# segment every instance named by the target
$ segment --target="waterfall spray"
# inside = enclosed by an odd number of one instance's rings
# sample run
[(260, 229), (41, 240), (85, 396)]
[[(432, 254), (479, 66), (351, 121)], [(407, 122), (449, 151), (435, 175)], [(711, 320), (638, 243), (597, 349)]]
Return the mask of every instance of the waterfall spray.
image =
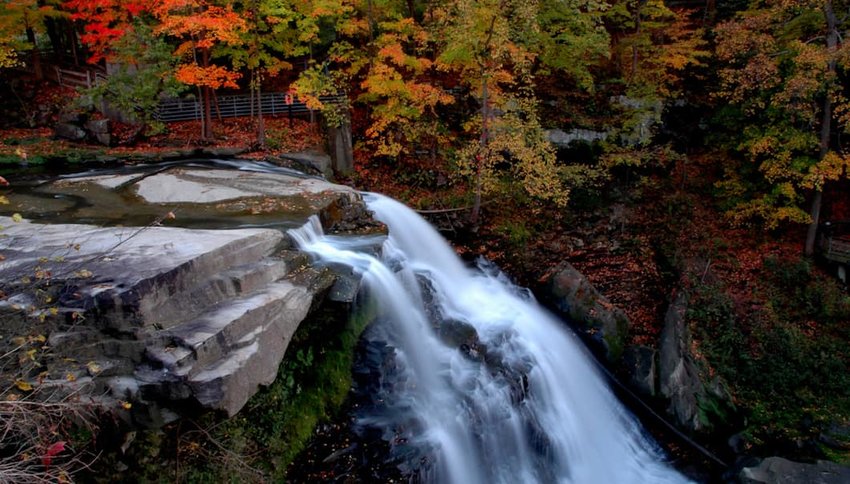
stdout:
[(687, 480), (664, 462), (662, 453), (627, 410), (613, 396), (579, 340), (566, 326), (538, 305), (528, 293), (512, 285), (493, 268), (468, 269), (440, 234), (414, 211), (387, 197), (368, 193), (365, 200), (377, 219), (389, 226), (389, 235), (383, 246), (381, 259), (353, 250), (344, 238), (324, 236), (317, 218), (289, 233), (301, 249), (322, 260), (346, 264), (354, 269), (377, 302), (380, 330), (370, 333), (394, 348), (395, 368), (393, 395), (379, 412), (361, 417), (362, 424), (383, 427), (404, 435), (405, 443), (435, 456), (419, 469), (419, 478), (429, 482), (468, 484), (544, 482), (583, 483), (679, 483)]

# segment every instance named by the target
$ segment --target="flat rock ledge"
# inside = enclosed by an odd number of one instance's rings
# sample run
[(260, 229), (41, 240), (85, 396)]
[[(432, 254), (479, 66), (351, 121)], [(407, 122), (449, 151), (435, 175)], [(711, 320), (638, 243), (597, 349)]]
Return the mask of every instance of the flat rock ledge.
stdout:
[(272, 383), (291, 337), (308, 312), (317, 293), (286, 278), (298, 267), (277, 251), (285, 237), (280, 231), (261, 229), (223, 231), (170, 228), (106, 228), (84, 225), (40, 225), (3, 219), (4, 233), (0, 248), (6, 259), (0, 266), (5, 293), (12, 295), (2, 302), (6, 330), (15, 326), (14, 318), (33, 321), (31, 308), (41, 306), (36, 296), (42, 285), (33, 283), (37, 271), (49, 271), (56, 304), (45, 304), (59, 309), (55, 317), (46, 318), (41, 329), (54, 353), (48, 373), (66, 377), (45, 382), (61, 388), (67, 380), (75, 390), (85, 384), (93, 395), (131, 403), (136, 420), (155, 426), (177, 417), (181, 407), (199, 406), (235, 414), (259, 386)]
[(842, 466), (832, 462), (821, 461), (811, 464), (794, 462), (780, 457), (770, 457), (763, 460), (758, 466), (743, 468), (738, 477), (741, 484), (845, 484), (850, 482), (850, 467)]
[[(339, 277), (331, 269), (311, 267), (308, 256), (293, 249), (286, 235), (279, 229), (206, 230), (171, 227), (109, 227), (69, 224), (40, 224), (0, 217), (0, 288), (4, 297), (0, 301), (0, 344), (5, 354), (14, 336), (46, 334), (49, 357), (44, 361), (47, 372), (29, 383), (54, 389), (60, 394), (83, 390), (108, 406), (124, 410), (136, 425), (156, 427), (202, 408), (220, 411), (233, 416), (259, 388), (273, 382), (289, 343), (299, 324), (328, 298), (338, 300), (354, 297), (357, 284), (348, 273)], [(276, 187), (278, 197), (319, 195), (324, 200), (313, 213), (321, 215), (326, 229), (336, 226), (342, 231), (380, 231), (356, 193), (342, 186), (333, 195), (322, 189), (328, 182), (295, 180), (299, 191), (289, 194), (286, 187)], [(181, 180), (160, 177), (161, 185), (150, 187), (159, 201), (182, 196), (180, 182), (210, 183), (201, 203), (242, 200), (272, 187), (211, 170), (195, 174), (168, 174)], [(129, 180), (110, 177), (76, 181), (76, 189), (83, 183), (117, 187)], [(137, 180), (156, 185), (155, 175)], [(218, 178), (228, 181), (214, 186), (208, 180)], [(145, 196), (146, 184), (140, 185), (138, 195)], [(262, 176), (269, 184), (281, 178)], [(293, 220), (305, 219), (301, 212)], [(240, 193), (224, 192), (230, 187)]]

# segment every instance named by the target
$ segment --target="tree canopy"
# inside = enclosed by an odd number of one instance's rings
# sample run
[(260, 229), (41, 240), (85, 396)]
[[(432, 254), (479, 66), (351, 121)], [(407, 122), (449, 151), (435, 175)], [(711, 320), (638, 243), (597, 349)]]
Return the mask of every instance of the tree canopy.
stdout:
[[(113, 80), (92, 93), (147, 122), (161, 95), (180, 92), (203, 100), (203, 138), (213, 138), (213, 110), (218, 90), (247, 90), (253, 94), (259, 145), (266, 143), (261, 106), (263, 91), (290, 91), (331, 124), (349, 123), (348, 108), (354, 108), (357, 146), (373, 160), (448, 173), (451, 182), (466, 184), (477, 207), (482, 198), (522, 192), (532, 200), (566, 205), (571, 191), (624, 171), (655, 169), (674, 158), (664, 120), (672, 107), (697, 102), (721, 126), (708, 137), (721, 142), (729, 157), (717, 165), (724, 173), (717, 185), (731, 223), (759, 223), (770, 229), (786, 224), (818, 224), (823, 186), (845, 177), (847, 161), (838, 136), (847, 128), (846, 68), (848, 53), (843, 41), (848, 5), (831, 0), (777, 0), (682, 9), (657, 0), (404, 0), (96, 0), (7, 0), (0, 17), (0, 69), (41, 62), (37, 47), (57, 41), (56, 19), (70, 19), (89, 63), (112, 65)], [(545, 128), (582, 129), (605, 133), (594, 156), (560, 155), (546, 140)], [(324, 105), (319, 96), (342, 93), (348, 102)]]

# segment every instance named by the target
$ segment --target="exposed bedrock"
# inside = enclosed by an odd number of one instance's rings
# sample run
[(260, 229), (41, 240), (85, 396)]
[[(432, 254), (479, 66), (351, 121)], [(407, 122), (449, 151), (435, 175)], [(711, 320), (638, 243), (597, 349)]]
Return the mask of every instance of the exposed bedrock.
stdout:
[[(356, 192), (328, 182), (276, 174), (215, 170), (180, 169), (153, 175), (113, 175), (64, 181), (40, 189), (45, 193), (68, 193), (88, 199), (74, 210), (95, 215), (100, 207), (103, 211), (102, 223), (125, 212), (149, 214), (179, 210), (176, 220), (160, 219), (163, 223), (187, 222), (179, 213), (187, 213), (190, 226), (196, 213), (210, 219), (259, 210), (286, 222), (283, 227), (210, 230), (160, 226), (108, 227), (80, 224), (41, 224), (0, 217), (0, 289), (7, 295), (0, 303), (4, 346), (11, 336), (37, 332), (48, 337), (47, 378), (31, 382), (73, 392), (82, 387), (110, 406), (129, 401), (134, 422), (154, 427), (201, 408), (217, 410), (233, 416), (261, 386), (273, 382), (290, 340), (302, 321), (328, 300), (345, 303), (355, 296), (359, 281), (350, 274), (312, 265), (308, 256), (293, 249), (282, 228), (300, 225), (312, 214), (320, 215), (327, 230), (348, 233), (381, 231), (380, 225), (373, 222)], [(12, 203), (27, 203), (29, 195), (11, 199)]]

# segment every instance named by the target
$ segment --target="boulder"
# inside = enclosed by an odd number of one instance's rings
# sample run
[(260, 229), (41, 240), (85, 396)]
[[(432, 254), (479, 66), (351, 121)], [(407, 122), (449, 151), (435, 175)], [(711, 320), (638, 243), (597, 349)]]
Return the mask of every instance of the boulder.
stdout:
[(629, 325), (629, 320), (625, 313), (597, 291), (589, 281), (568, 262), (564, 262), (548, 275), (544, 297), (559, 312), (575, 324), (578, 329), (598, 344), (610, 362), (618, 361), (622, 355), (626, 342)]
[(85, 128), (89, 133), (90, 137), (99, 143), (106, 146), (110, 146), (112, 142), (110, 132), (110, 124), (109, 119), (98, 119), (96, 120), (90, 120), (85, 123)]
[(625, 349), (623, 356), (623, 365), (629, 375), (629, 382), (632, 388), (636, 389), (639, 393), (645, 396), (652, 397), (656, 395), (657, 381), (657, 368), (656, 361), (657, 353), (655, 349), (644, 346), (630, 346)]
[(303, 152), (282, 154), (278, 157), (293, 162), (304, 168), (309, 172), (321, 175), (327, 178), (331, 178), (333, 174), (332, 165), (332, 160), (330, 156), (324, 153), (314, 150), (308, 150)]
[(87, 135), (86, 131), (81, 127), (75, 124), (69, 123), (58, 123), (54, 128), (54, 136), (58, 138), (74, 141), (82, 141), (86, 139)]
[(742, 484), (845, 484), (850, 482), (850, 468), (826, 461), (819, 461), (813, 464), (800, 463), (791, 461), (780, 457), (770, 457), (765, 459), (757, 466), (743, 468), (737, 477)]
[(677, 424), (691, 431), (708, 430), (718, 419), (722, 419), (732, 406), (731, 399), (719, 377), (707, 381), (701, 368), (706, 368), (707, 364), (692, 352), (692, 340), (686, 317), (688, 305), (688, 297), (686, 291), (680, 291), (667, 311), (659, 345), (659, 379), (660, 393), (669, 400), (668, 413), (673, 415)]

